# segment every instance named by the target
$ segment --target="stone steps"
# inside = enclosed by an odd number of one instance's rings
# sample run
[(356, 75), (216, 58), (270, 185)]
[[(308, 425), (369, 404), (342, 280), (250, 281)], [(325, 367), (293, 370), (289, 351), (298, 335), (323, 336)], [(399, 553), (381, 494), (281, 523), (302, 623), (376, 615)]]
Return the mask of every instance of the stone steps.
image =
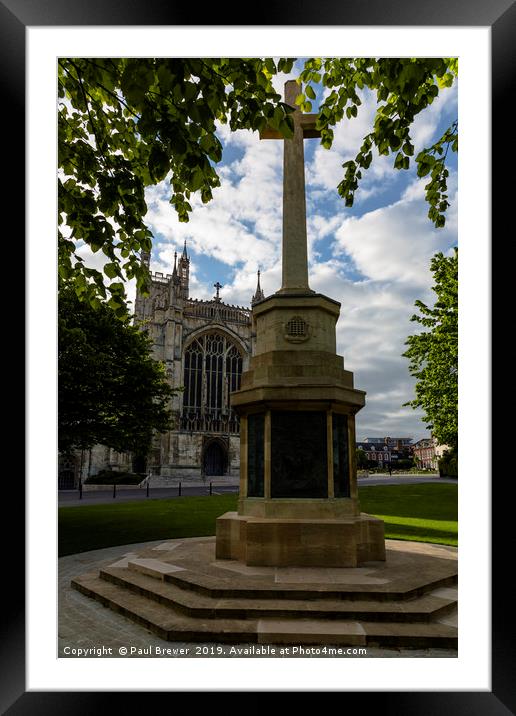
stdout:
[(441, 547), (387, 541), (387, 561), (368, 563), (360, 568), (256, 567), (234, 560), (217, 560), (214, 537), (199, 537), (186, 540), (172, 540), (124, 554), (118, 561), (100, 566), (96, 571), (75, 578), (71, 583), (74, 588), (146, 628), (165, 640), (203, 643), (368, 646), (392, 648), (457, 648), (457, 554)]
[(237, 620), (226, 621), (221, 619), (203, 620), (192, 618), (174, 610), (169, 606), (165, 606), (100, 578), (97, 571), (73, 579), (70, 584), (81, 593), (100, 602), (105, 606), (139, 624), (166, 641), (181, 641), (204, 642), (214, 641), (226, 643), (257, 643), (257, 621)]
[(457, 580), (455, 565), (451, 565), (449, 571), (438, 578), (428, 579), (425, 574), (413, 575), (409, 583), (405, 580), (400, 580), (399, 584), (362, 584), (358, 587), (354, 584), (316, 584), (312, 587), (305, 585), (280, 583), (268, 586), (248, 579), (249, 584), (239, 583), (234, 576), (223, 581), (219, 575), (215, 576), (208, 573), (197, 573), (185, 569), (166, 573), (160, 576), (165, 582), (214, 598), (252, 598), (271, 599), (290, 598), (294, 595), (300, 599), (353, 599), (383, 601), (391, 601), (408, 600), (422, 596), (439, 588), (456, 586)]
[[(126, 573), (123, 586), (105, 578), (121, 577), (113, 572), (130, 572), (125, 570), (106, 568), (101, 578), (98, 572), (83, 575), (72, 580), (72, 586), (87, 596), (94, 598), (114, 611), (134, 621), (167, 641), (178, 641), (265, 644), (333, 644), (353, 646), (379, 646), (425, 648), (457, 648), (457, 631), (455, 627), (437, 621), (428, 623), (419, 621), (404, 623), (397, 621), (373, 621), (373, 615), (364, 613), (365, 619), (358, 619), (356, 611), (353, 618), (344, 618), (345, 611), (334, 613), (332, 618), (317, 618), (318, 611), (313, 612), (309, 617), (299, 616), (299, 611), (294, 611), (295, 616), (271, 616), (271, 606), (261, 617), (253, 618), (253, 611), (259, 612), (253, 604), (245, 619), (227, 616), (231, 613), (231, 606), (222, 604), (222, 609), (216, 608), (212, 616), (207, 616), (205, 608), (201, 606), (197, 616), (187, 614), (172, 600), (161, 602), (155, 596), (171, 596), (171, 592), (167, 595), (162, 590), (171, 588), (166, 583), (133, 571), (130, 581)], [(153, 588), (154, 597), (134, 590), (135, 586), (142, 590), (144, 580), (148, 589)], [(180, 599), (177, 593), (181, 590), (176, 589), (175, 599)], [(224, 605), (229, 608), (224, 612)]]
[[(456, 608), (456, 598), (427, 594), (410, 600), (392, 601), (353, 598), (322, 599), (316, 594), (310, 599), (299, 598), (294, 591), (289, 598), (263, 599), (259, 594), (242, 597), (212, 597), (185, 589), (167, 580), (169, 574), (165, 571), (153, 571), (149, 563), (153, 560), (137, 560), (129, 563), (127, 568), (108, 567), (99, 571), (101, 578), (156, 602), (173, 608), (192, 617), (203, 618), (250, 619), (269, 617), (291, 617), (319, 619), (342, 619), (403, 622), (426, 622), (448, 614)], [(160, 574), (160, 578), (156, 580), (156, 574)]]

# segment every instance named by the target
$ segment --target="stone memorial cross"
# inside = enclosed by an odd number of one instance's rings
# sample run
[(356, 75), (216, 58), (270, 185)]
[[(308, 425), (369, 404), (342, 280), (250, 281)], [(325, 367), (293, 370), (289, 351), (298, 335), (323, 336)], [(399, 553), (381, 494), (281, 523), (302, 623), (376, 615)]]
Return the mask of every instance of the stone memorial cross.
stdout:
[(284, 139), (283, 213), (282, 266), (282, 287), (278, 293), (312, 293), (308, 284), (306, 211), (304, 164), (304, 150), (303, 139), (308, 138), (316, 138), (322, 135), (315, 127), (318, 114), (303, 114), (295, 103), (297, 97), (300, 93), (300, 87), (295, 79), (285, 82), (285, 103), (293, 107), (294, 135), (292, 139), (285, 139), (279, 131), (267, 126), (260, 134), (260, 139)]

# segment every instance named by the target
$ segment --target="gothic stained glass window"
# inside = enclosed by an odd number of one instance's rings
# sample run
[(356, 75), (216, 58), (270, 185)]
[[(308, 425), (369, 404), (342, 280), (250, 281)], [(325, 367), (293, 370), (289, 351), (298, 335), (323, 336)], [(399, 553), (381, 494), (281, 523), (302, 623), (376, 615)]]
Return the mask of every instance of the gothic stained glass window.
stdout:
[(202, 401), (203, 363), (204, 347), (200, 340), (194, 340), (190, 345), (185, 353), (184, 383), (185, 389), (184, 394), (183, 405), (191, 410), (200, 410)]
[[(183, 415), (202, 415), (215, 422), (210, 423), (210, 428), (216, 431), (222, 416), (229, 416), (229, 393), (239, 389), (243, 364), (242, 354), (233, 340), (221, 332), (215, 332), (202, 335), (193, 340), (184, 351), (184, 378)], [(232, 415), (232, 419), (233, 429), (237, 427), (236, 417)]]
[(242, 370), (242, 356), (234, 344), (227, 352), (226, 357), (226, 374), (229, 379), (229, 391), (232, 392), (238, 390), (240, 386), (240, 381)]
[(210, 411), (217, 412), (221, 412), (223, 405), (223, 385), (224, 379), (223, 362), (223, 358), (225, 350), (225, 338), (220, 334), (209, 334), (205, 336), (205, 364), (206, 386), (206, 406)]

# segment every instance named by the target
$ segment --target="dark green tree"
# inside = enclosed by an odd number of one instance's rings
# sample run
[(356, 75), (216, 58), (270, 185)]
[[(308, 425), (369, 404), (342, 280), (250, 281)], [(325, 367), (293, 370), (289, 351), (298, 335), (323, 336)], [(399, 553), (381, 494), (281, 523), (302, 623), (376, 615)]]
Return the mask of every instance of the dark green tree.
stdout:
[(356, 456), (357, 468), (359, 469), (363, 469), (367, 468), (368, 464), (368, 460), (366, 452), (361, 448), (356, 449)]
[[(231, 130), (244, 129), (259, 131), (269, 124), (288, 138), (292, 136), (291, 108), (284, 104), (271, 83), (274, 74), (291, 71), (295, 59), (246, 58), (61, 58), (58, 63), (59, 271), (61, 278), (72, 282), (77, 295), (97, 307), (103, 298), (121, 319), (126, 316), (124, 281), (135, 277), (138, 287), (145, 293), (148, 275), (139, 258), (142, 251), (151, 251), (152, 235), (144, 221), (147, 210), (144, 193), (145, 187), (170, 178), (170, 201), (182, 222), (189, 219), (191, 194), (198, 192), (205, 203), (211, 200), (219, 181), (215, 165), (222, 159), (222, 146), (216, 134), (217, 123), (228, 124)], [(355, 159), (345, 164), (345, 175), (337, 190), (351, 207), (358, 184), (373, 159), (373, 146), (382, 154), (394, 154), (394, 168), (408, 169), (414, 149), (410, 137), (410, 127), (417, 113), (426, 108), (444, 87), (453, 83), (458, 67), (455, 59), (426, 58), (421, 59), (313, 58), (307, 61), (299, 80), (304, 91), (299, 100), (304, 111), (310, 111), (316, 83), (332, 90), (320, 107), (318, 125), (321, 130), (323, 147), (331, 147), (335, 123), (356, 118), (360, 89), (367, 87), (377, 92), (378, 107), (372, 131), (366, 135)], [(444, 225), (444, 213), (448, 205), (446, 191), (448, 171), (445, 165), (448, 148), (457, 149), (457, 126), (455, 122), (438, 142), (415, 157), (420, 177), (431, 175), (426, 187), (431, 219), (437, 227)], [(93, 252), (102, 251), (108, 259), (102, 272), (87, 266), (76, 250), (84, 242)]]
[(125, 321), (118, 320), (111, 308), (103, 304), (94, 309), (86, 302), (80, 301), (70, 286), (60, 290), (58, 320), (58, 436), (59, 450), (66, 453), (76, 448), (86, 449), (96, 444), (103, 444), (119, 451), (130, 451), (144, 457), (148, 452), (154, 432), (164, 432), (170, 428), (171, 415), (169, 401), (173, 391), (167, 382), (163, 365), (152, 358), (150, 341), (145, 333)]
[(408, 337), (406, 343), (408, 349), (403, 355), (410, 360), (409, 371), (417, 380), (415, 387), (415, 399), (405, 404), (415, 408), (422, 408), (427, 426), (439, 444), (448, 445), (452, 450), (456, 450), (458, 441), (458, 251), (456, 247), (452, 256), (445, 256), (441, 253), (436, 254), (431, 260), (431, 268), (434, 278), (433, 290), (437, 296), (433, 307), (429, 307), (419, 300), (415, 304), (420, 312), (410, 318), (427, 330)]

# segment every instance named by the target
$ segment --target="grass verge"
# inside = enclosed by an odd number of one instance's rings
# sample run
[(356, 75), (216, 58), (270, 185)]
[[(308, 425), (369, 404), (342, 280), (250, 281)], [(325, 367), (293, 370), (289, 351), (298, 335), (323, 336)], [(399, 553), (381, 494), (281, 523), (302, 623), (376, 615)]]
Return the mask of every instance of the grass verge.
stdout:
[(371, 486), (359, 488), (359, 498), (362, 511), (375, 515), (385, 521), (385, 538), (429, 542), (457, 546), (458, 525), (457, 520), (457, 502), (458, 488), (456, 484), (438, 483), (424, 483), (419, 485), (393, 485)]
[[(215, 533), (215, 519), (226, 511), (236, 510), (237, 494), (211, 496), (140, 500), (114, 504), (106, 504), (59, 508), (59, 524), (58, 539), (60, 556), (113, 546), (154, 540), (211, 535)], [(379, 517), (385, 521), (385, 536), (389, 538), (457, 545), (457, 486), (450, 484), (423, 484), (419, 485), (393, 485), (364, 487), (359, 489), (359, 497), (362, 511)]]

